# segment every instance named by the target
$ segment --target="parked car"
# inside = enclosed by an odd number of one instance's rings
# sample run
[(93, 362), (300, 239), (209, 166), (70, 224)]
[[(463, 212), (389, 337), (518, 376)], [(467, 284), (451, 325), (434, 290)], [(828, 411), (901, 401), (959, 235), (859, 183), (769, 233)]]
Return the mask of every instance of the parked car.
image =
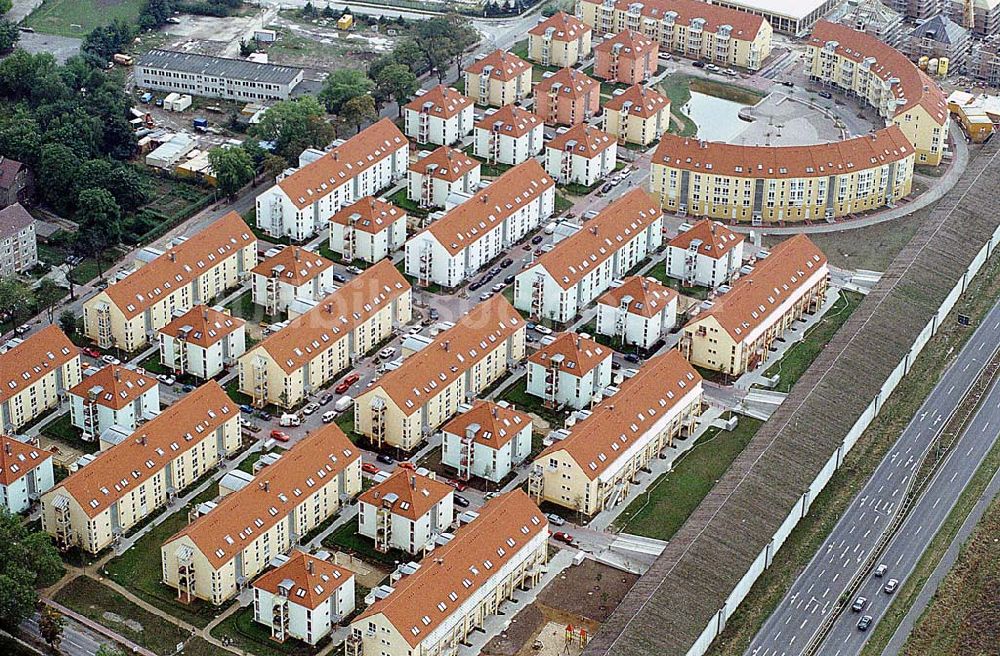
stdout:
[(555, 526), (563, 526), (566, 520), (559, 515), (554, 513), (550, 513), (545, 516), (551, 524)]
[(190, 385), (183, 385), (181, 390), (185, 393), (190, 393), (194, 390), (194, 386)]
[(851, 608), (853, 612), (858, 612), (862, 611), (867, 603), (867, 598), (862, 596), (858, 596), (854, 602)]
[(610, 182), (605, 184), (601, 187), (600, 192), (602, 194), (607, 194), (612, 189), (614, 185)]
[(498, 284), (494, 284), (491, 288), (492, 293), (500, 293), (506, 286), (506, 284), (502, 283), (496, 283)]
[(479, 300), (482, 301), (486, 301), (488, 300), (494, 296), (494, 292), (485, 292), (479, 296)]
[(532, 330), (536, 328), (537, 324), (529, 321), (525, 325), (527, 330)]
[(325, 406), (333, 400), (333, 395), (329, 393), (324, 393), (320, 398), (318, 402), (321, 406)]
[(464, 492), (468, 488), (467, 484), (460, 480), (452, 478), (448, 478), (445, 482), (460, 492)]
[(85, 355), (90, 357), (100, 359), (101, 355), (100, 351), (95, 348), (89, 347), (85, 347), (80, 351)]
[(467, 498), (456, 493), (453, 497), (453, 501), (455, 505), (465, 508), (470, 507), (471, 503)]
[(265, 421), (269, 421), (273, 418), (271, 414), (263, 410), (257, 410), (255, 414), (259, 418)]
[(241, 412), (249, 414), (253, 414), (254, 410), (251, 406), (245, 404), (239, 406)]
[(347, 278), (343, 275), (338, 273), (333, 273), (332, 275), (332, 279), (337, 282), (340, 283), (345, 283), (347, 282)]
[(437, 321), (440, 317), (439, 311), (435, 308), (431, 308), (429, 311), (428, 315), (431, 320)]
[(319, 403), (314, 402), (310, 402), (303, 408), (302, 413), (307, 416), (312, 414), (316, 412), (320, 407)]
[(857, 628), (861, 631), (867, 631), (871, 624), (873, 619), (871, 615), (865, 615), (858, 621)]
[(362, 471), (372, 474), (377, 474), (382, 470), (372, 463), (362, 463)]
[(894, 578), (890, 578), (887, 582), (883, 589), (885, 593), (890, 594), (894, 593), (898, 586), (898, 580)]
[(175, 384), (176, 380), (174, 376), (166, 374), (161, 374), (156, 378), (162, 383), (169, 386)]
[(416, 465), (409, 461), (399, 462), (398, 465), (399, 467), (413, 471), (417, 470), (416, 469)]
[(503, 280), (504, 285), (508, 285), (513, 283), (515, 280), (515, 276), (513, 275), (507, 275)]
[(693, 62), (692, 61), (692, 66), (696, 67), (697, 68), (704, 68), (706, 67), (706, 63), (702, 61), (698, 60)]
[(352, 373), (347, 376), (342, 382), (335, 387), (335, 392), (339, 394), (343, 394), (354, 384), (360, 379), (360, 375), (356, 373)]
[(333, 422), (337, 416), (337, 412), (332, 410), (326, 412), (322, 415), (321, 419), (324, 424), (328, 424)]
[(270, 438), (282, 442), (287, 442), (290, 440), (290, 436), (286, 433), (275, 429), (270, 431)]
[(513, 260), (510, 258), (505, 258), (500, 264), (501, 269), (502, 268), (506, 268), (513, 264)]
[[(113, 356), (109, 354), (110, 355), (105, 355), (101, 357), (101, 361), (107, 364), (112, 365), (120, 365), (121, 361)], [(21, 332), (17, 334), (22, 334)]]
[(354, 266), (350, 266), (346, 268), (347, 272), (353, 275), (359, 275), (363, 272), (362, 271), (359, 267)]
[[(379, 357), (384, 359), (388, 359), (392, 357), (396, 352), (396, 348), (391, 346), (387, 346), (382, 349), (378, 352)], [(417, 328), (416, 332), (419, 332), (420, 328), (416, 327)]]
[(534, 245), (540, 244), (543, 240), (543, 236), (539, 235), (535, 235), (531, 240), (531, 244)]
[(544, 250), (541, 248), (537, 248), (536, 250), (535, 248), (534, 255), (537, 257), (541, 256), (543, 254)]
[(629, 362), (634, 363), (640, 363), (640, 358), (637, 354), (633, 353), (628, 353), (624, 355), (624, 359)]
[(522, 250), (529, 251), (533, 248), (530, 242), (526, 242), (522, 247)]
[(793, 82), (786, 80), (780, 82), (780, 84), (787, 87), (792, 88), (795, 86)]
[(553, 330), (541, 324), (537, 324), (533, 329), (538, 333), (544, 335), (549, 335), (553, 333)]
[(376, 460), (381, 463), (390, 465), (394, 464), (394, 460), (391, 456), (384, 454), (377, 454)]
[(823, 91), (818, 92), (818, 96), (825, 99), (832, 99), (832, 94), (828, 91), (823, 90)]
[(574, 540), (572, 535), (562, 531), (558, 531), (552, 534), (552, 538), (557, 541), (562, 542), (569, 545), (573, 544)]
[(882, 578), (887, 571), (888, 567), (886, 564), (880, 564), (876, 569), (874, 573), (874, 578)]

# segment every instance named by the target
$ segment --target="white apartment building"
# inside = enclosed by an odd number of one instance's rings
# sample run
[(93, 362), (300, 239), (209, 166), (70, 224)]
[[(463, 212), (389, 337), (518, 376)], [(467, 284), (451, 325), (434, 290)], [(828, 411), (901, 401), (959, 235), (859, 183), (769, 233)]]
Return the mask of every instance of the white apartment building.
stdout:
[(287, 246), (273, 256), (262, 261), (251, 271), (252, 297), (255, 304), (263, 307), (267, 315), (274, 317), (287, 310), (292, 301), (297, 298), (303, 298), (317, 302), (335, 289), (333, 263), (322, 256), (297, 246)]
[(470, 157), (463, 152), (447, 146), (443, 146), (431, 152), (419, 155), (417, 160), (410, 164), (408, 171), (407, 197), (422, 207), (446, 207), (449, 197), (453, 194), (470, 195), (479, 188), (481, 176), (481, 166), (479, 161)]
[(358, 395), (354, 405), (356, 431), (371, 438), (378, 445), (385, 443), (410, 451), (460, 410), (461, 405), (472, 401), (480, 392), (505, 375), (513, 365), (525, 357), (525, 321), (502, 296), (496, 296), (477, 305), (451, 328), (438, 334), (434, 341), (405, 359), (400, 367), (387, 372), (371, 387)]
[(452, 145), (458, 142), (472, 131), (474, 119), (474, 103), (471, 99), (454, 89), (440, 84), (425, 92), (418, 91), (418, 95), (403, 107), (403, 113), (406, 136), (420, 144)]
[(0, 349), (0, 433), (11, 434), (43, 414), (59, 406), (69, 390), (81, 381), (81, 362), (79, 350), (57, 326), (50, 325), (23, 340), (16, 338), (7, 342), (14, 345), (4, 350)]
[(0, 209), (0, 279), (27, 272), (38, 264), (36, 236), (36, 221), (18, 202)]
[(117, 541), (120, 537), (157, 510), (171, 502), (189, 486), (240, 448), (239, 409), (216, 382), (210, 381), (171, 405), (128, 437), (104, 450), (90, 462), (71, 474), (42, 496), (42, 526), (62, 549), (76, 547), (95, 555)]
[(344, 262), (350, 262), (359, 259), (372, 264), (390, 256), (403, 246), (406, 239), (407, 219), (406, 213), (394, 205), (372, 196), (366, 196), (342, 209), (330, 218), (329, 247), (331, 251), (338, 254)]
[(614, 286), (598, 299), (597, 333), (609, 336), (627, 345), (633, 345), (648, 350), (676, 325), (678, 293), (653, 278), (632, 276), (625, 279), (620, 285)]
[(273, 64), (169, 50), (155, 49), (139, 57), (134, 69), (136, 87), (143, 89), (171, 92), (246, 102), (289, 99), (293, 89), (303, 80), (303, 69)]
[(303, 166), (290, 174), (279, 177), (275, 185), (258, 196), (256, 200), (257, 226), (267, 234), (276, 237), (286, 236), (295, 241), (306, 240), (326, 227), (330, 217), (346, 206), (366, 196), (375, 195), (404, 176), (408, 165), (409, 144), (405, 136), (388, 118), (379, 121), (342, 143), (335, 142), (334, 147), (317, 159)]
[(160, 412), (159, 388), (155, 378), (118, 365), (108, 365), (83, 380), (80, 384), (69, 390), (71, 424), (83, 430), (83, 440), (96, 441), (104, 431), (112, 426), (118, 426), (134, 433), (141, 421), (146, 421), (155, 417)]
[(469, 410), (460, 414), (442, 427), (442, 463), (455, 469), (460, 480), (468, 480), (476, 476), (495, 483), (500, 482), (517, 466), (527, 458), (531, 451), (532, 423), (530, 416), (511, 407), (505, 403), (477, 400)]
[(0, 507), (12, 514), (18, 514), (28, 510), (33, 502), (54, 485), (53, 453), (36, 445), (26, 443), (4, 435), (0, 435)]
[(446, 213), (408, 241), (405, 246), (405, 269), (407, 274), (416, 277), (421, 284), (433, 283), (449, 288), (457, 287), (536, 228), (553, 213), (555, 183), (536, 160), (529, 160), (504, 173), (485, 189), (478, 191), (469, 199)]
[(526, 97), (531, 92), (532, 76), (532, 65), (513, 53), (498, 49), (478, 59), (464, 69), (464, 92), (480, 105), (500, 107), (518, 102)]
[(289, 322), (286, 327), (269, 336), (239, 359), (239, 388), (259, 406), (271, 403), (290, 410), (303, 402), (307, 395), (323, 387), (400, 327), (411, 320), (411, 286), (389, 260), (382, 260), (345, 284), (310, 310)]
[(160, 363), (178, 374), (189, 374), (204, 381), (213, 378), (237, 363), (246, 350), (246, 323), (243, 319), (231, 316), (227, 310), (200, 305), (179, 316), (158, 331)]
[(488, 111), (475, 126), (474, 151), (475, 155), (492, 163), (515, 165), (521, 164), (541, 152), (544, 141), (544, 123), (539, 116), (511, 104), (493, 112)]
[(174, 319), (176, 311), (184, 312), (197, 305), (211, 302), (228, 290), (242, 283), (257, 262), (257, 239), (238, 213), (230, 212), (190, 238), (182, 241), (146, 264), (125, 275), (120, 274), (108, 287), (83, 303), (84, 334), (103, 348), (119, 348), (133, 353), (152, 341), (157, 331)]
[(723, 284), (729, 283), (742, 267), (744, 238), (719, 222), (704, 219), (691, 226), (684, 224), (680, 233), (667, 243), (666, 271), (668, 276), (680, 280), (684, 286), (702, 286), (714, 289)]
[(579, 334), (567, 332), (560, 334), (549, 344), (543, 346), (528, 358), (527, 392), (543, 400), (544, 404), (549, 407), (568, 406), (577, 409), (586, 409), (603, 398), (603, 390), (612, 383), (612, 366), (613, 350)]
[(610, 204), (596, 217), (584, 224), (580, 230), (557, 244), (554, 249), (541, 255), (534, 263), (517, 275), (514, 285), (514, 306), (530, 313), (532, 317), (562, 323), (569, 321), (611, 286), (612, 281), (625, 277), (629, 271), (659, 248), (662, 242), (662, 212), (646, 191), (635, 188)]
[(537, 502), (548, 501), (590, 516), (616, 505), (626, 498), (638, 472), (667, 447), (672, 446), (676, 436), (693, 432), (700, 414), (703, 394), (701, 376), (675, 349), (644, 363), (635, 376), (625, 380), (618, 392), (595, 407), (589, 416), (539, 454), (533, 462), (528, 482), (529, 493)]
[(435, 479), (433, 472), (429, 472), (425, 475), (403, 468), (397, 468), (388, 478), (365, 491), (358, 497), (358, 533), (374, 540), (376, 551), (385, 552), (394, 549), (416, 555), (422, 555), (434, 547), (435, 540), (443, 533), (449, 531), (454, 520), (453, 487)]
[(284, 563), (262, 575), (252, 584), (254, 620), (270, 629), (272, 639), (283, 644), (290, 637), (314, 646), (331, 632), (333, 628), (355, 610), (355, 575), (351, 570), (296, 549)]
[(617, 143), (615, 139), (603, 132), (586, 124), (578, 124), (549, 141), (545, 148), (545, 169), (560, 185), (573, 183), (589, 187), (596, 184), (614, 172), (617, 162)]
[(219, 605), (235, 596), (268, 567), (275, 556), (288, 553), (306, 535), (333, 515), (361, 490), (361, 454), (335, 424), (329, 424), (311, 433), (257, 474), (249, 484), (224, 496), (213, 508), (190, 523), (161, 546), (163, 583), (176, 589), (179, 601), (188, 603), (197, 598)]
[(547, 557), (548, 522), (526, 494), (518, 489), (489, 500), (480, 510), (477, 518), (456, 531), (454, 538), (434, 551), (433, 557), (416, 566), (416, 571), (396, 580), (373, 596), (377, 599), (354, 620), (345, 647), (346, 656), (435, 654), (452, 653), (476, 628), (483, 628), (488, 616), (496, 614), (504, 601), (513, 599), (516, 589), (538, 585)]

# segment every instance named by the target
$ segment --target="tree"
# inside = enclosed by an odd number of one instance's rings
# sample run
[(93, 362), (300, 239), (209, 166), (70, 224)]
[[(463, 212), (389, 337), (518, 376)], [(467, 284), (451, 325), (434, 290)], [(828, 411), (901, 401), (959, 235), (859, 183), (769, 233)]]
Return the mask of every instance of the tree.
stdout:
[(122, 651), (110, 645), (102, 644), (95, 653), (95, 656), (125, 656), (125, 652)]
[(58, 652), (59, 644), (61, 642), (65, 620), (60, 612), (48, 605), (44, 605), (41, 610), (41, 615), (39, 621), (39, 631), (41, 636), (54, 651)]
[(315, 18), (317, 15), (317, 11), (311, 1), (308, 1), (303, 8), (301, 12), (301, 16), (308, 18)]
[(56, 306), (66, 294), (65, 290), (60, 287), (50, 278), (43, 278), (36, 287), (34, 291), (37, 308), (44, 309), (50, 324), (54, 323), (54, 312)]
[(109, 24), (95, 28), (85, 37), (80, 51), (97, 66), (102, 67), (112, 59), (113, 55), (122, 50), (124, 46), (128, 45), (135, 35), (132, 26), (126, 21), (116, 18)]
[(123, 231), (121, 219), (121, 211), (113, 196), (105, 189), (86, 189), (79, 194), (77, 205), (76, 220), (80, 227), (76, 244), (78, 251), (96, 259), (101, 278), (104, 278), (102, 265), (106, 251), (120, 243)]
[(0, 14), (3, 14), (9, 11), (12, 7), (12, 0), (0, 0)]
[(319, 94), (319, 98), (324, 104), (328, 112), (337, 114), (348, 100), (369, 93), (374, 86), (374, 82), (368, 78), (364, 72), (356, 69), (338, 69), (328, 76)]
[(256, 43), (253, 39), (249, 41), (241, 37), (239, 44), (240, 52), (240, 56), (245, 58), (252, 54), (256, 52)]
[(36, 589), (54, 584), (63, 575), (64, 571), (58, 552), (53, 545), (49, 536), (43, 532), (30, 530), (26, 524), (22, 524), (19, 517), (0, 508), (0, 628), (10, 631), (16, 629), (21, 622), (33, 614), (38, 599)]
[(21, 317), (26, 317), (34, 301), (31, 290), (28, 286), (16, 278), (9, 277), (0, 279), (0, 312), (10, 312), (15, 323), (20, 323)]
[(37, 185), (42, 197), (56, 212), (71, 213), (74, 208), (74, 202), (76, 195), (76, 176), (79, 166), (79, 160), (75, 153), (66, 145), (55, 143), (50, 143), (43, 146), (41, 150), (38, 169), (35, 173), (36, 179), (45, 181), (45, 185)]
[(398, 105), (398, 111), (401, 115), (402, 107), (415, 93), (419, 87), (416, 76), (406, 65), (397, 63), (386, 67), (381, 70), (376, 81), (376, 89), (379, 94), (387, 98), (391, 97)]
[(254, 163), (248, 152), (242, 148), (225, 148), (217, 147), (210, 150), (208, 154), (208, 159), (217, 180), (219, 189), (228, 197), (232, 197), (244, 186), (253, 180), (255, 172)]
[(5, 18), (0, 18), (0, 53), (5, 53), (13, 50), (20, 38), (20, 32), (17, 25), (11, 21)]
[(466, 19), (456, 14), (446, 16), (436, 17), (417, 22), (414, 27), (416, 42), (423, 50), (431, 66), (437, 69), (438, 80), (443, 82), (451, 63), (461, 69), (461, 57), (466, 50), (478, 41), (478, 34)]
[(414, 74), (419, 76), (425, 73), (429, 70), (429, 62), (425, 52), (421, 46), (412, 38), (407, 38), (398, 43), (393, 51), (392, 57), (396, 62), (407, 65)]
[(331, 7), (328, 2), (322, 11), (322, 17), (329, 19), (333, 19), (338, 17), (336, 11)]
[(306, 147), (324, 147), (333, 139), (334, 129), (325, 119), (325, 111), (316, 99), (308, 95), (298, 99), (278, 102), (264, 115), (260, 123), (252, 127), (250, 135), (262, 140), (275, 142), (275, 151), (289, 162), (296, 162), (299, 155)]
[(67, 309), (62, 312), (59, 317), (59, 325), (63, 332), (69, 336), (75, 335), (77, 326), (75, 313), (71, 310)]
[(165, 24), (167, 20), (171, 15), (173, 10), (169, 0), (147, 0), (139, 16), (139, 25), (141, 29), (146, 30), (157, 28)]
[(356, 132), (360, 132), (361, 125), (366, 122), (375, 120), (378, 115), (375, 105), (374, 98), (369, 94), (352, 98), (344, 104), (339, 115), (341, 120), (345, 123), (355, 126)]

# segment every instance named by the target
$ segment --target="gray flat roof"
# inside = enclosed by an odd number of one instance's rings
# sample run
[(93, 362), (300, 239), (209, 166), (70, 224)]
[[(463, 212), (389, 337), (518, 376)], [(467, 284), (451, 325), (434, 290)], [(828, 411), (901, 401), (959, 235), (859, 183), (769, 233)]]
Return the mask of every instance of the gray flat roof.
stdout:
[(669, 542), (649, 571), (640, 579), (585, 649), (584, 655), (647, 656), (651, 654), (684, 654), (689, 650), (714, 617), (736, 585), (794, 507), (904, 355), (998, 225), (996, 214), (990, 211), (1000, 179), (1000, 167), (994, 163), (1000, 144), (995, 139), (974, 158), (954, 188), (937, 205), (874, 288), (792, 389), (789, 395)]
[(289, 84), (302, 73), (302, 69), (283, 65), (258, 63), (244, 60), (167, 50), (153, 49), (141, 57), (136, 66), (241, 80), (277, 84)]

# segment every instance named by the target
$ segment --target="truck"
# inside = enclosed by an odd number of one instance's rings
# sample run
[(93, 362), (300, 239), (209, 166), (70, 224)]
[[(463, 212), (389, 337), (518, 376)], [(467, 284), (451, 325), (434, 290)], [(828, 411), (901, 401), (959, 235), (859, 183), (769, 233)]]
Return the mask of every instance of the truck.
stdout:
[(334, 405), (334, 409), (338, 412), (343, 412), (349, 409), (353, 405), (354, 399), (349, 395), (344, 395), (336, 401)]
[(125, 54), (119, 53), (113, 55), (113, 60), (116, 64), (124, 66), (133, 66), (134, 60), (132, 56)]
[(301, 425), (301, 420), (297, 414), (285, 413), (281, 415), (279, 421), (279, 425), (283, 427), (296, 427)]
[(208, 119), (201, 117), (196, 117), (192, 120), (192, 124), (195, 129), (203, 130), (207, 129), (208, 125)]

